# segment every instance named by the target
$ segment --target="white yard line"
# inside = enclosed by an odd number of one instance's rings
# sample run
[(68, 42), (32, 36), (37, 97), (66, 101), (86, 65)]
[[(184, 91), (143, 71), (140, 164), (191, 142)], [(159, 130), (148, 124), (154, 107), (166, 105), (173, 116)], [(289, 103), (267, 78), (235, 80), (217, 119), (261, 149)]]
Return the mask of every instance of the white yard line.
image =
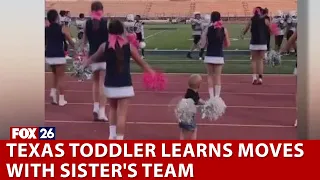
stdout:
[(145, 40), (157, 35), (158, 35), (162, 33), (168, 31), (166, 30), (161, 30), (163, 31), (159, 31), (150, 35), (146, 37), (145, 36)]

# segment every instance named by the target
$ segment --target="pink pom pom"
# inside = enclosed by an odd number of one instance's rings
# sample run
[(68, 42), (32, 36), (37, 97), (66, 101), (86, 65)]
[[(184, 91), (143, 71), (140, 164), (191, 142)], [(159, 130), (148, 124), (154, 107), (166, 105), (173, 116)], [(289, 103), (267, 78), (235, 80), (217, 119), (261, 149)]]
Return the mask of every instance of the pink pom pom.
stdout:
[(278, 35), (278, 25), (274, 23), (272, 23), (271, 26), (271, 33), (275, 35)]
[(135, 33), (131, 33), (127, 35), (127, 40), (128, 38), (129, 43), (133, 45), (137, 48), (139, 47), (139, 42), (137, 40), (136, 34)]
[(143, 78), (144, 84), (146, 89), (153, 90), (160, 90), (160, 91), (165, 89), (166, 87), (167, 82), (167, 78), (165, 76), (162, 72), (156, 72), (155, 75), (153, 75), (147, 72), (145, 72), (143, 76)]

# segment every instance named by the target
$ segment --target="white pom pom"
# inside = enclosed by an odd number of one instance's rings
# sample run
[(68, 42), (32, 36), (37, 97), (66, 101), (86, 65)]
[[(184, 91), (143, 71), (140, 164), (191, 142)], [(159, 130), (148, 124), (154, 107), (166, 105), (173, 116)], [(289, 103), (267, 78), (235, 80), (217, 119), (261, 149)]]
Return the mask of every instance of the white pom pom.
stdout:
[(197, 109), (195, 105), (193, 100), (189, 98), (190, 99), (184, 99), (180, 100), (180, 101), (177, 106), (175, 110), (175, 115), (179, 122), (190, 123), (192, 122), (193, 118), (196, 113)]
[(273, 50), (269, 51), (271, 52), (268, 52), (265, 58), (267, 64), (274, 66), (277, 66), (281, 64), (281, 55), (277, 52)]
[(68, 65), (68, 69), (71, 73), (71, 76), (75, 77), (80, 81), (82, 81), (90, 79), (92, 75), (92, 71), (88, 68), (84, 68), (80, 60), (76, 61), (72, 61), (74, 62), (69, 66)]
[(144, 42), (140, 42), (139, 45), (140, 48), (142, 49), (146, 47), (146, 43)]
[(202, 109), (202, 119), (207, 118), (211, 120), (216, 120), (220, 118), (225, 112), (226, 108), (227, 107), (225, 103), (222, 99), (221, 97), (216, 97), (212, 98), (207, 101), (206, 102)]

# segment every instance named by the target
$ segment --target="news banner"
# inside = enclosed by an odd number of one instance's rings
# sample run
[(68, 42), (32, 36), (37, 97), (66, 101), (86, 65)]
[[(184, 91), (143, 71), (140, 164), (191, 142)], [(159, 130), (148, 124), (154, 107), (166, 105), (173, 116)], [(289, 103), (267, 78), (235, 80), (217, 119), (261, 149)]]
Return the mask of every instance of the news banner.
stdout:
[(226, 140), (222, 141), (174, 141), (170, 140), (156, 141), (140, 141), (78, 140), (56, 140), (56, 127), (11, 127), (10, 132), (10, 141), (1, 141), (1, 169), (0, 174), (2, 179), (90, 179), (94, 178), (99, 179), (107, 178), (118, 179), (199, 179), (204, 180), (217, 178), (232, 179), (238, 178), (255, 179), (267, 178), (278, 179), (306, 179), (315, 175), (318, 170), (317, 166), (320, 159), (319, 155), (320, 145), (319, 141), (230, 141)]

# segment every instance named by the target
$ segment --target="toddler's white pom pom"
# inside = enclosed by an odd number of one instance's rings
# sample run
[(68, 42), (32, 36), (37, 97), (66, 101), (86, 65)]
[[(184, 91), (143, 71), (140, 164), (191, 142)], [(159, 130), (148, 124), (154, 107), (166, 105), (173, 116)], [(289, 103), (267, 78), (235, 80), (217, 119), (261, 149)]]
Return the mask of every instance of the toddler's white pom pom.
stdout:
[(176, 118), (177, 118), (179, 122), (190, 123), (192, 122), (193, 118), (196, 113), (197, 109), (193, 100), (189, 98), (190, 99), (187, 99), (183, 98), (185, 99), (180, 100), (176, 107), (175, 112)]
[(226, 107), (227, 107), (225, 103), (222, 99), (221, 97), (215, 97), (210, 99), (209, 99), (204, 105), (202, 109), (202, 119), (207, 118), (211, 120), (216, 120), (220, 118), (225, 113)]

